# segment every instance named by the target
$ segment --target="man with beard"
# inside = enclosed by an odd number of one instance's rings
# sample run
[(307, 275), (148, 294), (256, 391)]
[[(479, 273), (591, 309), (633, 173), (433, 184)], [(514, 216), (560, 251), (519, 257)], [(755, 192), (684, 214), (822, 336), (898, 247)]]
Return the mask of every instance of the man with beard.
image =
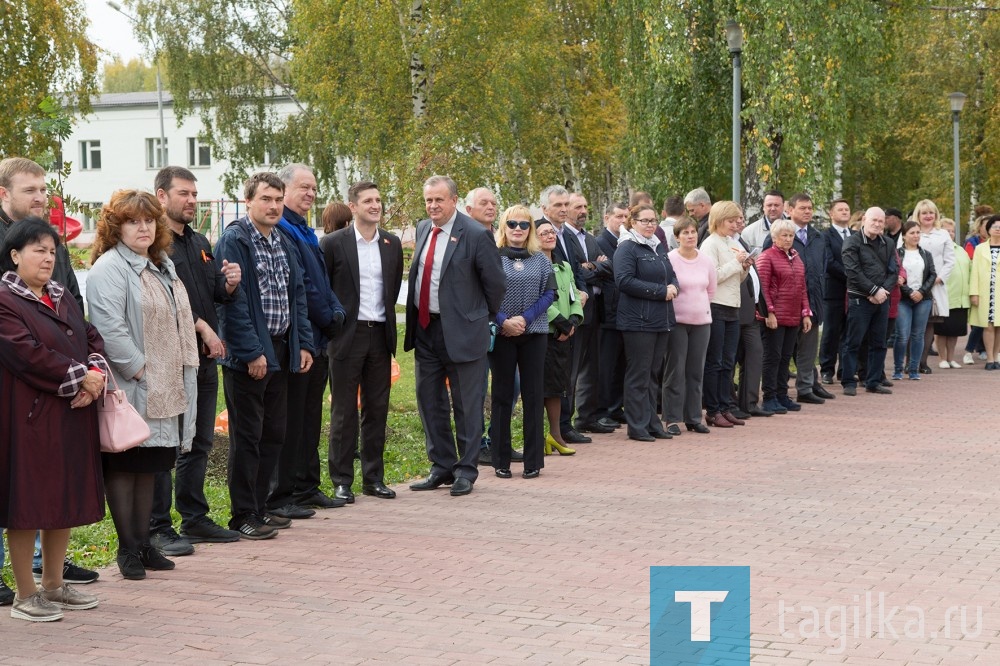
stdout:
[(172, 494), (170, 471), (159, 473), (155, 481), (153, 510), (151, 518), (151, 544), (168, 557), (193, 553), (192, 543), (208, 542), (219, 543), (239, 541), (239, 533), (219, 526), (208, 517), (209, 506), (203, 491), (209, 455), (213, 442), (218, 389), (217, 359), (224, 355), (224, 346), (217, 334), (218, 322), (215, 305), (231, 302), (241, 280), (241, 270), (238, 264), (225, 262), (221, 270), (216, 266), (208, 238), (191, 227), (196, 218), (197, 192), (196, 176), (183, 167), (168, 166), (158, 172), (154, 182), (155, 193), (165, 212), (167, 223), (173, 235), (172, 259), (178, 276), (188, 293), (199, 339), (199, 355), (197, 411), (195, 434), (190, 451), (178, 454), (175, 475), (175, 506), (181, 517), (180, 536), (173, 528), (170, 513)]

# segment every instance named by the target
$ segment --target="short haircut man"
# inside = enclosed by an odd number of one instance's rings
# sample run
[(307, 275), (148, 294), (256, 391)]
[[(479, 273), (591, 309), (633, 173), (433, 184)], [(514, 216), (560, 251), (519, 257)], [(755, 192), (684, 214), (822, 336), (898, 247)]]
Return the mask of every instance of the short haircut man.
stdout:
[(857, 382), (854, 377), (858, 364), (858, 351), (863, 340), (868, 339), (867, 375), (863, 380), (869, 393), (892, 393), (882, 385), (881, 379), (886, 353), (886, 339), (890, 292), (896, 285), (898, 269), (895, 247), (883, 233), (885, 225), (885, 215), (881, 208), (868, 208), (863, 218), (861, 232), (844, 239), (842, 257), (846, 276), (848, 305), (845, 341), (842, 362), (842, 380), (845, 395), (856, 395)]
[(764, 242), (770, 235), (770, 227), (773, 222), (782, 218), (784, 211), (784, 194), (778, 190), (770, 190), (764, 193), (762, 204), (762, 214), (758, 219), (751, 223), (741, 232), (741, 236), (750, 249), (762, 249)]
[(699, 247), (703, 243), (705, 238), (711, 233), (708, 227), (708, 219), (712, 204), (711, 198), (704, 188), (700, 187), (692, 190), (685, 195), (684, 200), (685, 207), (689, 215), (698, 222), (698, 243)]
[[(155, 481), (153, 510), (151, 521), (151, 544), (168, 557), (193, 553), (192, 543), (210, 542), (217, 543), (239, 541), (239, 534), (218, 525), (208, 517), (209, 505), (204, 490), (209, 455), (213, 446), (218, 386), (217, 359), (223, 355), (223, 344), (218, 336), (219, 324), (215, 306), (232, 302), (241, 279), (241, 266), (227, 263), (221, 270), (214, 264), (211, 244), (205, 236), (192, 228), (197, 212), (197, 178), (190, 170), (177, 166), (166, 166), (157, 173), (154, 180), (154, 191), (162, 207), (173, 238), (171, 255), (177, 275), (185, 287), (196, 320), (195, 329), (199, 339), (199, 366), (197, 374), (197, 415), (191, 451), (178, 453), (173, 490), (170, 472), (158, 473)], [(174, 531), (170, 514), (172, 496), (176, 491), (175, 507), (181, 517), (180, 535)]]
[(489, 188), (483, 187), (479, 187), (470, 191), (465, 198), (465, 209), (467, 214), (473, 219), (480, 223), (486, 229), (493, 231), (498, 212), (497, 201), (495, 196)]
[(845, 331), (846, 315), (844, 305), (846, 297), (846, 280), (842, 258), (843, 241), (851, 235), (849, 226), (851, 211), (849, 203), (844, 199), (836, 199), (830, 203), (828, 210), (831, 226), (822, 233), (827, 249), (827, 264), (824, 287), (824, 317), (819, 359), (822, 384), (833, 383)]
[(248, 214), (226, 227), (216, 249), (216, 264), (237, 263), (242, 267), (245, 277), (239, 298), (219, 309), (221, 334), (226, 343), (226, 354), (222, 361), (224, 391), (230, 419), (230, 448), (228, 478), (232, 517), (229, 526), (246, 539), (265, 539), (275, 536), (275, 529), (289, 525), (290, 520), (267, 512), (266, 501), (285, 437), (288, 410), (287, 393), (289, 372), (308, 372), (312, 364), (313, 337), (307, 309), (303, 274), (298, 262), (290, 255), (295, 251), (278, 227), (282, 214), (285, 184), (274, 173), (262, 172), (250, 177), (244, 187)]
[[(0, 161), (0, 245), (2, 245), (8, 229), (14, 223), (28, 217), (38, 217), (47, 221), (49, 217), (47, 190), (45, 179), (46, 172), (40, 165), (29, 159), (21, 157), (8, 157)], [(75, 273), (72, 268), (69, 253), (64, 244), (60, 244), (56, 249), (56, 262), (51, 278), (64, 286), (77, 302), (83, 312), (84, 302)]]
[(266, 504), (269, 513), (288, 519), (312, 517), (315, 508), (327, 509), (345, 506), (346, 500), (327, 497), (320, 489), (321, 471), (318, 451), (328, 374), (327, 344), (339, 333), (345, 319), (344, 310), (330, 285), (322, 253), (314, 231), (307, 218), (314, 204), (318, 190), (316, 178), (311, 167), (303, 163), (289, 163), (277, 173), (285, 187), (284, 205), (278, 227), (288, 242), (289, 260), (297, 262), (303, 279), (315, 360), (307, 371), (289, 374), (287, 381), (288, 415), (283, 446)]

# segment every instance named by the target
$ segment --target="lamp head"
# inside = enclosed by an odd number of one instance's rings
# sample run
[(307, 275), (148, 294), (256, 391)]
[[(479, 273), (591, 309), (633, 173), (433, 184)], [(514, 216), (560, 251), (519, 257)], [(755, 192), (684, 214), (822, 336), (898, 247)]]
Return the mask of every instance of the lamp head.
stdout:
[(967, 97), (964, 93), (958, 92), (954, 92), (948, 95), (951, 111), (954, 113), (960, 113), (964, 106)]
[(740, 25), (734, 20), (730, 19), (726, 24), (725, 28), (728, 51), (734, 55), (742, 52), (743, 34)]

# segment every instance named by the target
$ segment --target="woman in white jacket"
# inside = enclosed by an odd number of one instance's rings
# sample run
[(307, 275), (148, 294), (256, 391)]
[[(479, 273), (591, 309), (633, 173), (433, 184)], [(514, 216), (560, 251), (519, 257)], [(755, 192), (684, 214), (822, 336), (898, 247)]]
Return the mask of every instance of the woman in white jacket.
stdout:
[[(921, 232), (920, 247), (930, 253), (934, 263), (934, 267), (937, 277), (931, 292), (933, 301), (932, 312), (927, 324), (919, 367), (919, 371), (924, 374), (932, 373), (927, 360), (933, 340), (933, 323), (942, 321), (948, 316), (950, 307), (946, 282), (955, 265), (955, 257), (951, 238), (947, 231), (940, 228), (940, 213), (933, 201), (925, 199), (916, 204), (910, 219), (918, 223)], [(902, 248), (902, 235), (896, 245)]]

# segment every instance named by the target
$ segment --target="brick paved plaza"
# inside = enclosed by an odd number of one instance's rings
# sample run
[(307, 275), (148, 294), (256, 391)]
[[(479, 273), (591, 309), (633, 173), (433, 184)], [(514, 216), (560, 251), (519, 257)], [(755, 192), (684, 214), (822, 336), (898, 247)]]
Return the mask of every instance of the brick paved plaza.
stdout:
[(752, 659), (755, 664), (790, 666), (813, 664), (1000, 664), (1000, 448), (998, 444), (1000, 375), (978, 366), (938, 371), (918, 382), (898, 382), (893, 396), (841, 396), (824, 406), (805, 406), (801, 413), (754, 420), (746, 427), (647, 445), (605, 435), (570, 458), (550, 457), (540, 480), (498, 480), (486, 469), (470, 497), (452, 498), (445, 491), (414, 493), (402, 486), (395, 502), (359, 497), (357, 504), (300, 521), (271, 541), (198, 546), (195, 556), (179, 558), (174, 572), (151, 572), (146, 581), (124, 582), (115, 568), (103, 569), (101, 581), (86, 590), (101, 595), (99, 609), (68, 614), (63, 622), (35, 626), (0, 615), (0, 661), (5, 664), (298, 664), (645, 664), (649, 662), (648, 569), (651, 565), (748, 565), (752, 571)]

